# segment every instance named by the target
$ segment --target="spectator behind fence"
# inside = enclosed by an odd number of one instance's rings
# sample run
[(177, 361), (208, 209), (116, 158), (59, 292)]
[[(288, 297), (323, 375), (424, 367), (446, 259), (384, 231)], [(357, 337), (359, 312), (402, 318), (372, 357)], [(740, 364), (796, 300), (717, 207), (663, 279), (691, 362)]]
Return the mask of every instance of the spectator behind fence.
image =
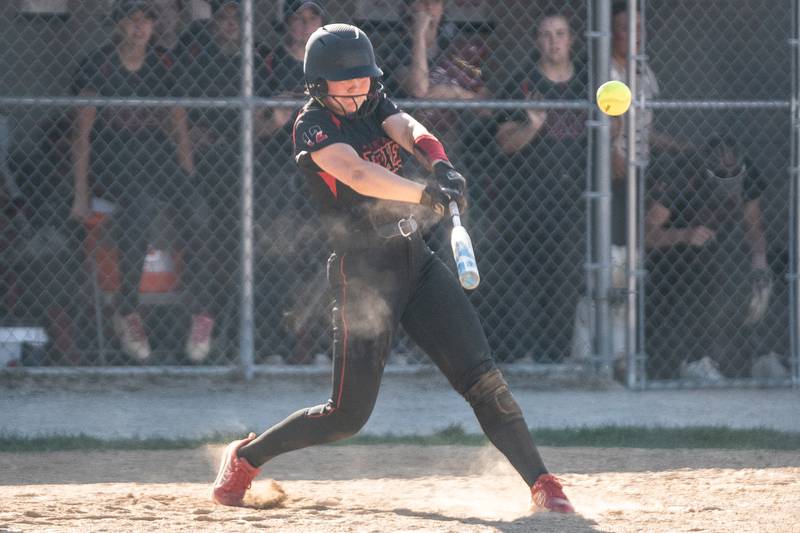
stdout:
[(768, 370), (771, 377), (787, 377), (788, 373), (776, 356), (753, 357), (760, 349), (756, 327), (766, 313), (773, 281), (766, 260), (767, 244), (763, 227), (760, 199), (767, 183), (732, 137), (712, 137), (696, 157), (664, 158), (667, 163), (654, 165), (655, 176), (645, 220), (648, 277), (646, 319), (647, 332), (648, 374), (653, 378), (683, 378), (718, 381), (724, 377), (739, 377), (752, 366)]
[(444, 13), (444, 0), (406, 0), (402, 18), (402, 30), (406, 35), (406, 40), (395, 53), (396, 68), (388, 77), (390, 87), (395, 88), (398, 95), (413, 98), (421, 98), (432, 97), (430, 93), (448, 95), (440, 97), (457, 97), (454, 89), (446, 92), (446, 88), (433, 88), (430, 79), (430, 69), (440, 54), (446, 41), (441, 32)]
[[(398, 88), (399, 94), (414, 98), (441, 99), (465, 99), (488, 98), (490, 94), (483, 79), (483, 65), (490, 52), (482, 33), (464, 28), (458, 31), (452, 24), (444, 23), (444, 2), (440, 0), (409, 0), (406, 4), (403, 20), (408, 36), (406, 43), (398, 50), (396, 59), (399, 66), (389, 76), (389, 85)], [(465, 153), (463, 132), (473, 129), (478, 118), (488, 118), (491, 114), (485, 110), (474, 111), (441, 109), (424, 111), (418, 114), (422, 122), (437, 132), (447, 145), (460, 147), (459, 154)]]
[[(500, 116), (496, 137), (505, 164), (503, 173), (504, 187), (498, 192), (507, 240), (518, 240), (510, 246), (509, 275), (518, 285), (514, 292), (520, 304), (518, 309), (508, 310), (515, 323), (506, 325), (518, 340), (521, 351), (530, 351), (536, 360), (544, 362), (560, 361), (570, 354), (574, 313), (584, 284), (585, 203), (581, 197), (586, 186), (586, 111), (582, 109), (529, 109)], [(513, 99), (521, 100), (585, 100), (587, 93), (586, 69), (572, 58), (574, 37), (569, 21), (564, 14), (549, 12), (540, 19), (536, 28), (536, 47), (539, 57), (509, 91)], [(522, 357), (521, 352), (511, 357)]]
[[(626, 207), (627, 187), (626, 183), (627, 161), (627, 128), (624, 117), (612, 118), (612, 244), (623, 246), (626, 242)], [(654, 130), (654, 111), (648, 108), (643, 109), (639, 108), (636, 112), (636, 159), (645, 169), (650, 161), (651, 147), (663, 151), (677, 151), (691, 149), (686, 143), (675, 139), (667, 134)], [(610, 79), (626, 81), (629, 49), (628, 42), (628, 19), (627, 0), (617, 0), (612, 5), (612, 54)], [(643, 95), (646, 100), (657, 98), (660, 92), (658, 80), (643, 55), (637, 60), (636, 85), (637, 94)], [(632, 53), (637, 54), (641, 49), (641, 34), (637, 31), (636, 50)], [(637, 28), (641, 26), (641, 17), (637, 14)]]
[[(241, 266), (240, 256), (241, 196), (241, 109), (233, 104), (227, 107), (191, 109), (188, 114), (190, 132), (193, 143), (201, 194), (210, 208), (211, 219), (209, 237), (211, 284), (209, 291), (217, 317), (227, 309), (233, 319), (239, 292), (234, 288)], [(241, 96), (242, 80), (242, 41), (240, 0), (215, 0), (210, 3), (211, 20), (194, 23), (181, 35), (176, 51), (179, 69), (179, 84), (181, 93), (193, 97), (220, 98), (235, 98)], [(254, 85), (256, 91), (265, 85), (263, 69), (259, 68), (263, 57), (263, 46), (256, 45), (254, 51), (255, 68)], [(235, 331), (218, 331), (219, 335), (235, 336)], [(238, 320), (228, 320), (223, 322), (234, 326)]]
[[(303, 63), (306, 42), (309, 36), (323, 24), (324, 11), (319, 2), (296, 0), (287, 0), (284, 4), (282, 26), (284, 33), (280, 42), (273, 48), (265, 52), (262, 65), (259, 65), (258, 71), (265, 81), (258, 88), (258, 96), (302, 99), (305, 93)], [(257, 131), (260, 146), (266, 149), (260, 152), (263, 170), (271, 176), (279, 175), (286, 172), (288, 168), (293, 167), (291, 131), (294, 116), (298, 110), (291, 106), (260, 109), (258, 114)]]
[[(185, 263), (183, 273), (185, 291), (190, 300), (192, 322), (186, 345), (186, 353), (192, 361), (203, 360), (209, 352), (214, 320), (210, 314), (209, 275), (204, 233), (208, 219), (202, 211), (202, 202), (194, 192), (194, 167), (185, 110), (179, 107), (87, 107), (79, 107), (74, 129), (73, 157), (75, 188), (71, 216), (84, 221), (91, 214), (91, 198), (96, 195), (113, 202), (115, 209), (112, 218), (114, 239), (120, 251), (121, 288), (114, 316), (114, 324), (124, 352), (138, 362), (150, 357), (150, 345), (138, 307), (138, 286), (148, 245), (149, 229), (157, 213), (166, 205), (170, 207), (181, 236)], [(113, 43), (97, 50), (81, 62), (75, 81), (75, 91), (82, 96), (127, 97), (166, 97), (175, 94), (173, 59), (169, 53), (157, 53), (151, 42), (156, 14), (147, 0), (116, 0), (112, 13), (116, 28)]]
[[(293, 364), (313, 362), (314, 348), (326, 319), (320, 315), (318, 301), (324, 294), (324, 272), (311, 266), (320, 264), (321, 238), (319, 225), (303, 188), (302, 179), (293, 160), (292, 128), (297, 111), (296, 107), (273, 107), (260, 110), (257, 131), (259, 137), (256, 147), (258, 175), (255, 188), (258, 209), (256, 213), (256, 232), (258, 237), (256, 286), (258, 323), (257, 340), (263, 354), (280, 354), (286, 362)], [(284, 3), (280, 42), (265, 54), (261, 69), (266, 81), (259, 91), (259, 96), (300, 99), (304, 98), (305, 86), (303, 63), (306, 42), (311, 34), (323, 25), (325, 14), (322, 2), (288, 0)], [(316, 270), (317, 276), (302, 271), (299, 265)]]

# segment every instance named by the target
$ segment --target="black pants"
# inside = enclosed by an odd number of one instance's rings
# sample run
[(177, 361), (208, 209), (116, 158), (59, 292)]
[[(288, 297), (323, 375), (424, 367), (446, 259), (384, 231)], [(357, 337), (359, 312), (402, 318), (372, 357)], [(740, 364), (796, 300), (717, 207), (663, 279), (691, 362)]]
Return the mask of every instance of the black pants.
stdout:
[[(489, 314), (499, 317), (496, 350), (499, 356), (507, 360), (519, 359), (529, 354), (539, 363), (561, 362), (571, 354), (573, 327), (576, 308), (585, 286), (586, 207), (582, 197), (585, 186), (581, 170), (559, 166), (549, 169), (542, 166), (533, 167), (531, 178), (508, 166), (510, 185), (501, 201), (499, 247), (500, 261), (490, 263), (497, 271), (490, 275), (498, 276), (493, 287), (507, 290), (506, 297), (488, 307)], [(533, 194), (512, 194), (516, 191), (527, 191)], [(529, 163), (513, 160), (518, 166)]]
[(694, 361), (707, 355), (718, 364), (723, 374), (729, 377), (744, 377), (749, 370), (751, 356), (757, 348), (755, 330), (744, 325), (750, 288), (747, 278), (749, 267), (746, 256), (734, 247), (721, 248), (718, 244), (710, 244), (702, 248), (678, 246), (662, 251), (651, 251), (647, 259), (648, 274), (646, 289), (645, 316), (647, 363), (648, 376), (652, 379), (672, 379), (679, 376), (681, 361)]
[(477, 315), (454, 276), (417, 235), (412, 239), (394, 238), (382, 246), (361, 251), (333, 254), (328, 261), (328, 279), (335, 296), (332, 312), (334, 344), (333, 392), (327, 403), (298, 411), (260, 436), (259, 447), (266, 458), (307, 446), (330, 442), (355, 434), (367, 421), (375, 404), (383, 372), (397, 325), (401, 323), (409, 336), (428, 354), (458, 392), (463, 394), (483, 374), (494, 367), (488, 344)]
[(328, 262), (328, 279), (335, 296), (333, 311), (333, 393), (325, 404), (297, 411), (242, 448), (239, 454), (257, 467), (276, 455), (307, 446), (335, 441), (355, 434), (367, 421), (373, 409), (394, 332), (398, 324), (402, 324), (406, 332), (432, 359), (456, 390), (469, 401), (484, 432), (530, 486), (547, 471), (536, 448), (519, 408), (491, 358), (488, 344), (477, 315), (454, 276), (426, 245), (417, 233), (409, 240), (398, 237), (361, 251), (333, 254)]
[(178, 166), (175, 147), (165, 136), (154, 133), (140, 133), (123, 135), (104, 135), (94, 141), (92, 168), (95, 191), (117, 205), (112, 219), (114, 240), (120, 251), (120, 312), (127, 314), (134, 311), (138, 303), (138, 288), (147, 251), (152, 221), (165, 209), (175, 229), (177, 246), (184, 254), (182, 285), (190, 299), (189, 306), (193, 312), (207, 311), (212, 297), (209, 265), (208, 208), (195, 182)]

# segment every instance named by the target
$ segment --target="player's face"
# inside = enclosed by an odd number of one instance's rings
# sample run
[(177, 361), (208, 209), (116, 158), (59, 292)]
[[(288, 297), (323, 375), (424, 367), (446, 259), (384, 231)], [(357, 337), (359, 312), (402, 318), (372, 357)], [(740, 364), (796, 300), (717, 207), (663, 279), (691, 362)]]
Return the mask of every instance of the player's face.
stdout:
[(141, 11), (135, 11), (120, 21), (119, 26), (124, 43), (130, 46), (146, 46), (149, 42), (152, 35), (155, 21), (151, 18)]
[(305, 7), (292, 15), (289, 20), (288, 25), (288, 29), (290, 38), (293, 43), (306, 43), (311, 34), (322, 26), (322, 17), (313, 7)]
[(346, 114), (355, 113), (367, 99), (367, 93), (369, 92), (371, 81), (368, 77), (339, 81), (327, 81), (328, 94), (325, 98), (325, 103), (328, 108), (339, 114)]
[(240, 39), (240, 19), (238, 6), (232, 4), (228, 4), (217, 11), (214, 16), (215, 32), (218, 39), (224, 43), (234, 43), (238, 44)]
[[(627, 12), (622, 12), (614, 16), (612, 22), (612, 41), (613, 55), (619, 57), (623, 57), (628, 55), (628, 16)], [(639, 31), (636, 32), (636, 47), (639, 51), (641, 44), (641, 36)], [(637, 29), (641, 27), (641, 18), (637, 13), (636, 24)]]
[(543, 61), (554, 64), (561, 64), (569, 61), (573, 39), (572, 34), (567, 21), (564, 17), (557, 16), (555, 17), (548, 17), (542, 20), (538, 29), (536, 43)]

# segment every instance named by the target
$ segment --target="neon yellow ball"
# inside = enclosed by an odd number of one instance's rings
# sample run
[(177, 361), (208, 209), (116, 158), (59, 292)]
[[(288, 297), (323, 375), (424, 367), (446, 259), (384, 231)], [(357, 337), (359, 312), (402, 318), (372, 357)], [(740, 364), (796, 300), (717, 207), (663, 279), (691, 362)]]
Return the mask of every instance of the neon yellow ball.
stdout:
[(596, 102), (600, 110), (604, 113), (611, 116), (619, 116), (626, 112), (630, 106), (632, 97), (630, 89), (625, 83), (615, 80), (604, 82), (597, 90), (596, 95)]

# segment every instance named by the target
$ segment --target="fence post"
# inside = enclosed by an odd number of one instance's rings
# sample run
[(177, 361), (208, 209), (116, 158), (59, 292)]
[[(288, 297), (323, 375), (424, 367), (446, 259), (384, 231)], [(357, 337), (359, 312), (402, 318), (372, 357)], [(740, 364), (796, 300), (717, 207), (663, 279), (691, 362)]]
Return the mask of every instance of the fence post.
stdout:
[(242, 241), (241, 264), (241, 279), (242, 287), (241, 294), (239, 351), (241, 368), (245, 379), (252, 379), (254, 372), (254, 336), (253, 261), (253, 86), (254, 57), (253, 52), (254, 43), (253, 32), (253, 0), (244, 0), (241, 5), (242, 13), (242, 94), (244, 102), (241, 108), (242, 131), (241, 135), (242, 151), (241, 178), (241, 196), (242, 218), (241, 237)]
[(792, 36), (789, 42), (792, 47), (791, 62), (791, 71), (792, 89), (790, 110), (791, 138), (791, 165), (789, 173), (791, 197), (790, 202), (789, 241), (790, 258), (787, 279), (789, 286), (789, 310), (790, 322), (789, 326), (792, 384), (797, 388), (800, 384), (800, 307), (800, 286), (798, 282), (798, 266), (800, 262), (798, 255), (800, 248), (800, 112), (800, 45), (800, 0), (792, 0)]
[[(612, 370), (612, 338), (610, 314), (611, 272), (611, 198), (610, 121), (606, 115), (600, 112), (594, 104), (594, 89), (609, 79), (610, 65), (610, 0), (587, 3), (588, 36), (592, 41), (589, 47), (590, 60), (589, 101), (591, 113), (589, 140), (591, 144), (588, 153), (587, 183), (594, 191), (588, 195), (587, 210), (590, 215), (587, 219), (587, 264), (595, 266), (587, 275), (587, 294), (592, 295), (594, 315), (592, 337), (592, 356), (596, 366), (610, 375)], [(591, 200), (596, 202), (593, 206)]]
[(627, 14), (628, 18), (628, 54), (626, 72), (628, 85), (634, 98), (633, 103), (627, 113), (627, 160), (626, 181), (627, 185), (626, 204), (626, 242), (627, 256), (626, 261), (627, 271), (626, 340), (626, 367), (627, 371), (626, 382), (629, 389), (637, 386), (637, 372), (639, 364), (639, 321), (640, 315), (639, 284), (638, 229), (639, 231), (638, 202), (639, 194), (637, 165), (638, 159), (636, 127), (637, 121), (637, 109), (642, 107), (641, 95), (637, 94), (637, 37), (639, 29), (637, 25), (638, 0), (628, 0)]

